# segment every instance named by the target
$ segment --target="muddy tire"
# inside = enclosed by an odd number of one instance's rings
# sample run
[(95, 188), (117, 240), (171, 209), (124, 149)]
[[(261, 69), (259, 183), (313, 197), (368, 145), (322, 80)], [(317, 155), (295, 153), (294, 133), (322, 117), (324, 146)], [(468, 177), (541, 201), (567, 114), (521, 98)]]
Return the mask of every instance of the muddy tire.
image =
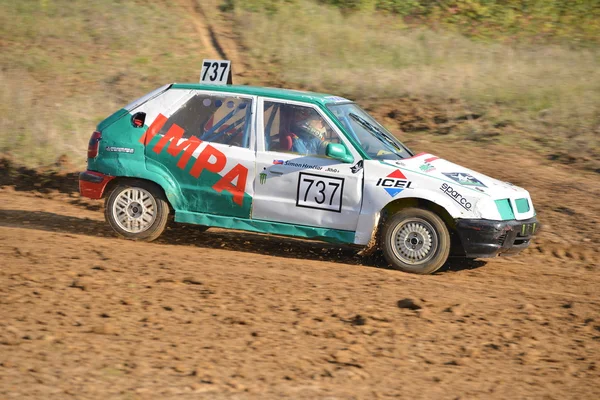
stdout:
[(117, 185), (107, 198), (105, 204), (105, 219), (119, 236), (123, 238), (140, 241), (152, 241), (159, 237), (165, 229), (168, 221), (169, 207), (162, 191), (152, 183), (141, 181), (133, 181)]
[(450, 235), (448, 229), (442, 219), (434, 213), (428, 210), (416, 208), (407, 208), (396, 213), (388, 218), (383, 227), (381, 242), (383, 252), (386, 259), (393, 269), (420, 274), (430, 274), (438, 270), (447, 260), (450, 250)]

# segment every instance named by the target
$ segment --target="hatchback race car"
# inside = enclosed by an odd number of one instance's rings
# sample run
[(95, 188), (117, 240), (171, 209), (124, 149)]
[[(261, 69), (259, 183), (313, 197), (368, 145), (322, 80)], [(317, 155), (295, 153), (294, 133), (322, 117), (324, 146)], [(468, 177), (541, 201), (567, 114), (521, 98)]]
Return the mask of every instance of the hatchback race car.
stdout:
[(522, 188), (497, 180), (426, 153), (415, 154), (355, 103), (337, 96), (292, 90), (248, 86), (174, 83), (166, 85), (129, 104), (100, 123), (90, 139), (87, 170), (79, 175), (81, 195), (96, 199), (105, 198), (105, 217), (118, 235), (129, 239), (151, 241), (162, 233), (172, 212), (175, 222), (199, 225), (199, 229), (218, 227), (315, 239), (382, 249), (386, 259), (394, 269), (421, 274), (433, 273), (445, 263), (450, 254), (473, 258), (516, 254), (527, 247), (539, 226), (529, 193)]

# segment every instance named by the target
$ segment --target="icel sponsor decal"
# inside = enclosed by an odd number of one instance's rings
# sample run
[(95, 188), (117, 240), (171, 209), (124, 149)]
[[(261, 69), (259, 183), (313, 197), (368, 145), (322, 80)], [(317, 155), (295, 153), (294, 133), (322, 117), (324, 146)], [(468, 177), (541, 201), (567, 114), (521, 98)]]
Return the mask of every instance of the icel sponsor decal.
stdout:
[[(182, 138), (185, 130), (176, 124), (173, 124), (165, 134), (156, 144), (152, 150), (159, 155), (166, 146), (167, 151), (171, 156), (176, 157), (183, 152), (183, 154), (176, 164), (178, 168), (183, 169), (186, 167), (193, 153), (203, 142), (195, 136), (186, 139), (179, 143)], [(243, 165), (238, 163), (219, 180), (211, 188), (219, 193), (226, 191), (233, 195), (233, 201), (241, 207), (243, 204), (243, 199), (248, 173), (248, 169)], [(193, 177), (198, 178), (205, 169), (217, 174), (223, 171), (227, 163), (227, 156), (221, 151), (210, 145), (206, 145), (206, 147), (202, 150), (193, 164), (189, 172)], [(168, 119), (160, 113), (142, 136), (139, 141), (145, 145), (149, 144), (155, 135), (159, 132)]]
[(445, 183), (444, 182), (440, 188), (444, 193), (450, 197), (457, 203), (466, 210), (469, 211), (471, 210), (472, 204), (458, 192), (455, 190), (449, 185)]
[(410, 188), (412, 182), (407, 180), (404, 174), (399, 170), (395, 170), (384, 178), (379, 178), (375, 186), (382, 186), (391, 197), (395, 197), (399, 193), (406, 189)]
[(467, 173), (455, 172), (445, 173), (442, 174), (464, 186), (484, 187), (488, 187), (478, 180), (478, 179)]

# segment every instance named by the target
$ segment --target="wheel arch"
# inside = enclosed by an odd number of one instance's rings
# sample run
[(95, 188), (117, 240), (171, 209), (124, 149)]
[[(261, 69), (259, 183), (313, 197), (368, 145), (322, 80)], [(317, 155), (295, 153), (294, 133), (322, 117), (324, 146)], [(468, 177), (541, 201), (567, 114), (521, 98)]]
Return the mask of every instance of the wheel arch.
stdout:
[(446, 208), (428, 199), (416, 197), (410, 197), (408, 198), (403, 198), (392, 201), (385, 205), (380, 212), (381, 216), (380, 221), (380, 225), (386, 218), (386, 217), (395, 213), (402, 209), (411, 207), (427, 209), (433, 212), (442, 219), (449, 229), (454, 229), (456, 224), (455, 219)]
[(402, 209), (414, 207), (428, 210), (434, 213), (442, 219), (449, 231), (451, 239), (451, 255), (456, 256), (460, 256), (464, 255), (464, 249), (456, 228), (456, 219), (447, 208), (445, 205), (441, 205), (429, 199), (418, 197), (411, 197), (394, 200), (385, 205), (381, 211), (380, 216), (376, 230), (379, 232), (385, 221), (388, 216), (392, 215)]
[(118, 176), (113, 179), (107, 184), (103, 194), (102, 198), (108, 198), (114, 189), (119, 185), (128, 183), (132, 184), (136, 182), (144, 182), (149, 183), (155, 186), (164, 196), (169, 206), (171, 213), (175, 210), (174, 206), (167, 192), (163, 186), (157, 182), (153, 180), (144, 178), (136, 177), (122, 176)]

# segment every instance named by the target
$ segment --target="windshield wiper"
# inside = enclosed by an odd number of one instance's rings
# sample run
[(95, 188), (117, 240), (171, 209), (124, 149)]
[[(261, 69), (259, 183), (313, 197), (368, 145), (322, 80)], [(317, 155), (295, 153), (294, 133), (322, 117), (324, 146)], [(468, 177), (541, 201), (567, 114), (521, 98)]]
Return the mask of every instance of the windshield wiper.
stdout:
[(379, 139), (382, 143), (386, 144), (390, 144), (396, 149), (401, 151), (401, 152), (406, 150), (402, 148), (392, 139), (384, 132), (374, 125), (370, 123), (354, 113), (350, 113), (349, 116), (374, 134), (375, 137)]

